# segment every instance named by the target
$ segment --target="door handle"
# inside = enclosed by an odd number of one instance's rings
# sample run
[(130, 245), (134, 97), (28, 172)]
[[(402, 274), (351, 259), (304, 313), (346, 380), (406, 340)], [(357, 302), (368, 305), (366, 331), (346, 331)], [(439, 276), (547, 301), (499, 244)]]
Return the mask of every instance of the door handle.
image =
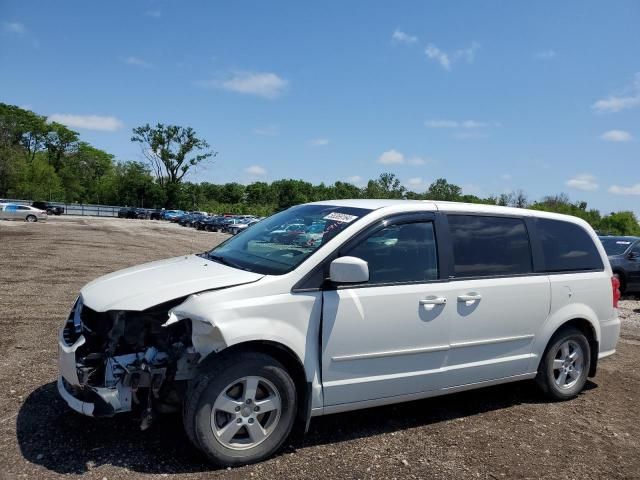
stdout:
[(481, 300), (482, 296), (480, 294), (476, 293), (468, 293), (470, 294), (460, 295), (457, 298), (458, 302), (465, 302), (465, 304), (470, 305), (474, 302), (477, 301)]
[(444, 297), (426, 297), (428, 298), (421, 299), (420, 298), (419, 303), (423, 306), (425, 310), (432, 310), (434, 309), (436, 305), (445, 305), (447, 301), (448, 300)]

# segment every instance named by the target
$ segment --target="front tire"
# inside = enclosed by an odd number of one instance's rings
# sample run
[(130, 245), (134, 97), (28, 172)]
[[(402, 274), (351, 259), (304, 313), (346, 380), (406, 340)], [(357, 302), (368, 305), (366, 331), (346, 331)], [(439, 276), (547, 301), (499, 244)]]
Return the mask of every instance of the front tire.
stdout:
[(574, 398), (582, 391), (586, 382), (591, 362), (591, 350), (586, 336), (578, 329), (571, 327), (567, 327), (560, 330), (553, 336), (546, 349), (538, 369), (536, 381), (546, 396), (553, 400), (562, 401)]
[(37, 222), (37, 217), (34, 215), (29, 215), (26, 217), (26, 221), (30, 223)]
[(214, 463), (221, 466), (237, 466), (258, 462), (268, 457), (278, 450), (290, 433), (296, 417), (297, 403), (296, 387), (291, 377), (283, 365), (270, 356), (262, 353), (244, 352), (215, 358), (210, 362), (205, 362), (202, 375), (191, 383), (184, 402), (183, 421), (189, 438)]

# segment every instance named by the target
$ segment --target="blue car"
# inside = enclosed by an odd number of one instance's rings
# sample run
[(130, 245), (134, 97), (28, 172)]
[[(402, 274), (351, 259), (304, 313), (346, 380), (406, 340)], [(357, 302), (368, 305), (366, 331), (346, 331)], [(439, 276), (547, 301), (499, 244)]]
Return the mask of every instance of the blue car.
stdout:
[(165, 210), (162, 215), (162, 219), (170, 221), (178, 218), (184, 216), (185, 212), (181, 210)]

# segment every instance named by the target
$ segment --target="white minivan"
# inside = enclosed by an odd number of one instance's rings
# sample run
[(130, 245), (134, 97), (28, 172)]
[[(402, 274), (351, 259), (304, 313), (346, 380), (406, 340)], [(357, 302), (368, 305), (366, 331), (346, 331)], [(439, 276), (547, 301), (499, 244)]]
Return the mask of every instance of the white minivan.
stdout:
[[(557, 401), (575, 397), (595, 372), (598, 360), (614, 353), (621, 325), (616, 312), (619, 293), (605, 252), (592, 228), (579, 218), (537, 211), (462, 203), (390, 200), (339, 200), (298, 205), (266, 219), (207, 252), (149, 263), (103, 276), (85, 286), (59, 335), (59, 392), (72, 409), (90, 416), (107, 416), (130, 411), (141, 418), (143, 429), (161, 412), (181, 411), (188, 436), (213, 462), (222, 465), (239, 465), (258, 461), (276, 452), (296, 424), (307, 428), (310, 417), (434, 396), (507, 382), (534, 378), (547, 396)], [(288, 236), (281, 243), (273, 232), (286, 224), (323, 225), (321, 242), (299, 242)]]

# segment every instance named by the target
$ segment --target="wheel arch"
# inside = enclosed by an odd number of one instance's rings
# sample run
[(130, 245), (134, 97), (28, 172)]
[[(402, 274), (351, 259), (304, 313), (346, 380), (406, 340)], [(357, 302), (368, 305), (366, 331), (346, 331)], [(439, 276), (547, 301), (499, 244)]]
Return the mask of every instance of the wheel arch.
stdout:
[(296, 391), (298, 406), (294, 428), (301, 432), (306, 432), (311, 417), (312, 383), (307, 380), (306, 372), (303, 363), (295, 352), (289, 347), (281, 343), (270, 340), (250, 340), (243, 342), (234, 344), (221, 350), (212, 352), (199, 362), (202, 365), (207, 365), (210, 361), (214, 361), (215, 357), (221, 355), (232, 355), (244, 352), (258, 352), (271, 356), (284, 366), (287, 371), (290, 375), (296, 387)]
[[(598, 332), (593, 323), (585, 318), (577, 317), (566, 320), (557, 326), (547, 341), (544, 352), (546, 353), (547, 349), (558, 332), (568, 327), (573, 327), (580, 331), (584, 334), (588, 341), (591, 353), (590, 366), (588, 376), (591, 377), (595, 376), (597, 368), (599, 349)], [(542, 361), (542, 355), (539, 360)]]

